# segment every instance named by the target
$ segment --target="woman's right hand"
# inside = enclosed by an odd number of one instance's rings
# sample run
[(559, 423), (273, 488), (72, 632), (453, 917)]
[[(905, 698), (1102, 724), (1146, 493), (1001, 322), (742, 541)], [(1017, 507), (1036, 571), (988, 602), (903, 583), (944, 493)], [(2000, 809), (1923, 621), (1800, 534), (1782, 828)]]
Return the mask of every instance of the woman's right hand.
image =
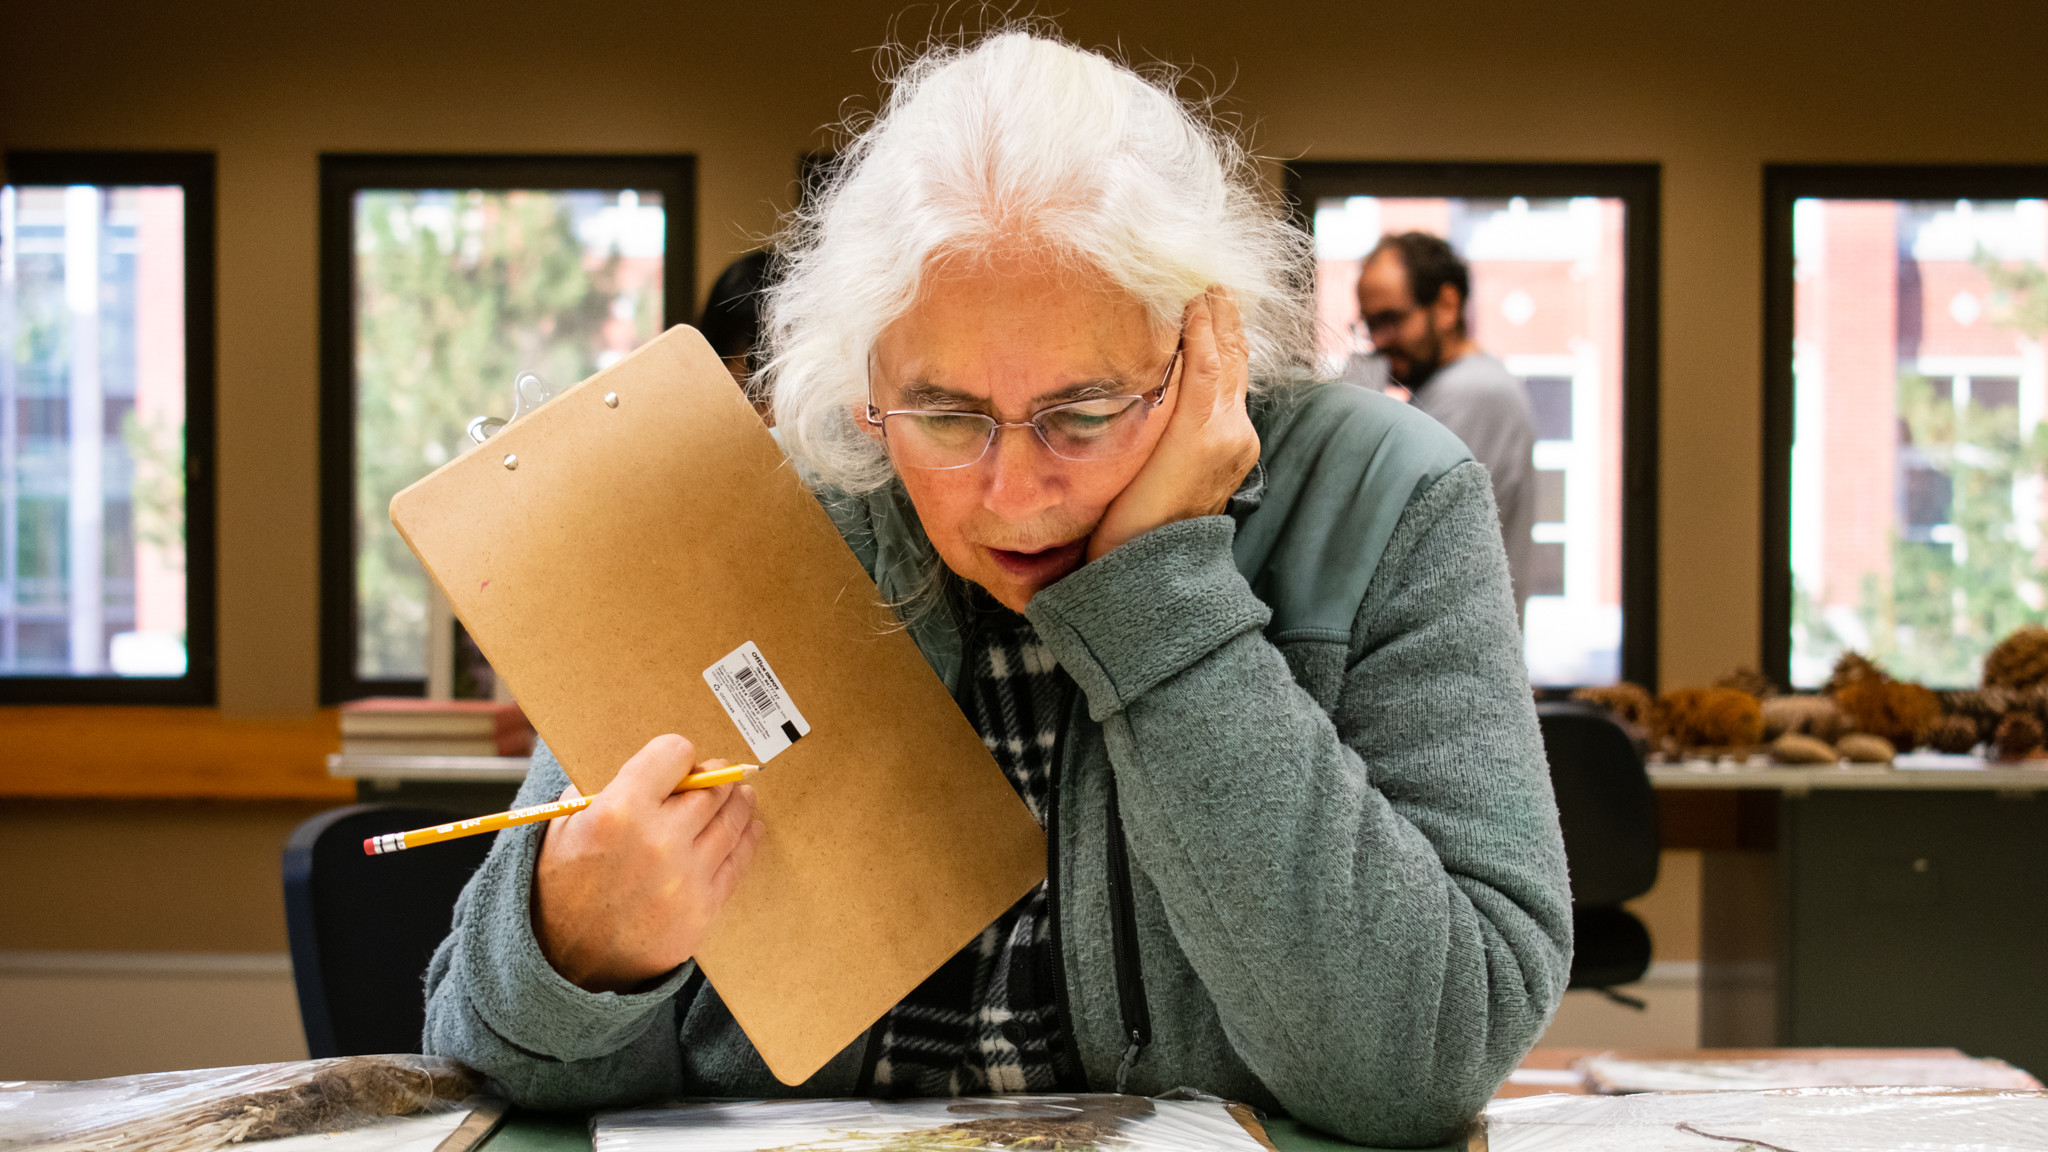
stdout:
[[(535, 877), (532, 923), (542, 952), (561, 976), (589, 991), (633, 991), (665, 976), (690, 958), (752, 858), (764, 826), (754, 818), (754, 792), (744, 784), (675, 793), (676, 784), (699, 767), (692, 743), (674, 734), (650, 740), (583, 811), (551, 822), (545, 834)], [(562, 798), (579, 795), (572, 784)]]

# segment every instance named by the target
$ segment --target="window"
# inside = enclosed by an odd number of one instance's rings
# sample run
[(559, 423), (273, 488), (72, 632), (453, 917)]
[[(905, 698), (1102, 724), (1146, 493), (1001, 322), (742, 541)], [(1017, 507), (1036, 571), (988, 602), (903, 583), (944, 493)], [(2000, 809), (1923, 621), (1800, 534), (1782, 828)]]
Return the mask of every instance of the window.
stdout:
[(203, 154), (18, 152), (7, 153), (7, 184), (0, 188), (0, 701), (210, 704), (215, 698), (213, 607), (213, 157)]
[(1525, 655), (1532, 683), (1557, 687), (1627, 680), (1655, 684), (1656, 264), (1658, 170), (1653, 166), (1357, 163), (1303, 162), (1290, 171), (1289, 191), (1316, 240), (1319, 351), (1325, 373), (1373, 387), (1381, 378), (1358, 328), (1357, 284), (1363, 258), (1384, 235), (1414, 230), (1444, 237), (1469, 265), (1473, 277), (1466, 319), (1475, 343), (1523, 381), (1535, 426), (1536, 512), (1524, 624)]
[[(692, 313), (694, 160), (689, 157), (438, 157), (326, 156), (321, 160), (322, 390), (322, 696), (327, 703), (370, 695), (419, 695), (426, 689), (429, 642), (463, 643), (459, 628), (438, 608), (424, 573), (389, 523), (390, 497), (468, 447), (465, 426), (476, 415), (509, 416), (515, 376), (532, 372), (556, 388), (576, 383)], [(487, 671), (472, 654), (457, 670), (457, 692), (488, 694)]]
[(2017, 626), (2048, 620), (2048, 548), (2043, 541), (2048, 437), (2041, 428), (2048, 391), (2042, 344), (2048, 317), (2048, 169), (1784, 166), (1767, 169), (1767, 321), (1764, 648), (1768, 670), (1796, 687), (1818, 687), (1846, 650), (1868, 654), (1897, 675), (1937, 686), (1975, 685), (1985, 651)]

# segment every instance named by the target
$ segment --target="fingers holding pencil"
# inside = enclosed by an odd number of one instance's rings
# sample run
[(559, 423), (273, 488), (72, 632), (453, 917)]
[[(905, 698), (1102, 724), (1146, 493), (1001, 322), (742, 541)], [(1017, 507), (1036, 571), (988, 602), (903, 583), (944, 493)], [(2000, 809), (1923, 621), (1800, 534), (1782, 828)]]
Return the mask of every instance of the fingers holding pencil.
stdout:
[[(754, 790), (738, 785), (751, 766), (734, 766), (696, 772), (695, 749), (688, 741), (672, 736), (651, 740), (589, 804), (579, 819), (565, 822), (543, 839), (534, 875), (533, 920), (541, 952), (563, 977), (590, 991), (619, 991), (642, 988), (688, 959), (740, 879), (760, 837), (754, 817)], [(633, 915), (620, 917), (619, 908), (633, 908)]]
[[(604, 794), (587, 798), (571, 782), (554, 802), (406, 832), (381, 835), (364, 840), (364, 854), (379, 855), (527, 824), (564, 819), (593, 807)], [(761, 769), (754, 765), (732, 765), (722, 760), (707, 761), (677, 783), (672, 793), (655, 802), (661, 807), (700, 792), (713, 799), (707, 810), (705, 800), (694, 801), (691, 810), (673, 813), (687, 838), (693, 839), (702, 834), (704, 826), (725, 809), (735, 794), (741, 798), (743, 808), (752, 809), (753, 791), (742, 782)], [(607, 823), (617, 819), (619, 801), (607, 806), (609, 816), (597, 822)]]

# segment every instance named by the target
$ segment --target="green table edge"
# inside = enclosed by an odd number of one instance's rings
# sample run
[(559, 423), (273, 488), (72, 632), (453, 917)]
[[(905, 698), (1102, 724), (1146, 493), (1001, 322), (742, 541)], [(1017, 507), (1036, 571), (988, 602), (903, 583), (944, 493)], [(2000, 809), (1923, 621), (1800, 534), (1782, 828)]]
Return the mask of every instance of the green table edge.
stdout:
[[(587, 1117), (570, 1114), (547, 1114), (516, 1110), (484, 1146), (484, 1152), (588, 1152), (592, 1148)], [(1266, 1122), (1267, 1132), (1274, 1145), (1283, 1152), (1325, 1152), (1329, 1150), (1356, 1152), (1364, 1146), (1349, 1143), (1286, 1119), (1273, 1119)], [(1428, 1152), (1460, 1152), (1461, 1144), (1443, 1146)]]

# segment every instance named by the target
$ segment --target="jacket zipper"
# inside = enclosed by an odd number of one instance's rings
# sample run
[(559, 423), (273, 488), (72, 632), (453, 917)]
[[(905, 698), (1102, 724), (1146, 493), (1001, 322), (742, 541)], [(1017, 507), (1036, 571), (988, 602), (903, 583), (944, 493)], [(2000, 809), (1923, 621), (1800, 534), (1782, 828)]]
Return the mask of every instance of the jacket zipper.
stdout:
[(1116, 1073), (1115, 1092), (1125, 1093), (1131, 1073), (1143, 1048), (1151, 1041), (1151, 1025), (1138, 947), (1128, 850), (1120, 815), (1114, 770), (1107, 777), (1106, 802), (1106, 845), (1113, 960), (1120, 1012), (1126, 1045)]
[[(1063, 760), (1072, 754), (1075, 708), (1070, 701), (1061, 757), (1055, 758), (1048, 787), (1047, 808), (1047, 845), (1046, 914), (1049, 924), (1050, 978), (1055, 990), (1056, 1008), (1060, 1023), (1058, 1034), (1070, 1067), (1080, 1072), (1083, 1068), (1074, 1028), (1066, 978), (1061, 921), (1059, 914), (1060, 800)], [(1074, 1086), (1086, 1090), (1085, 1078), (1083, 1084)]]

